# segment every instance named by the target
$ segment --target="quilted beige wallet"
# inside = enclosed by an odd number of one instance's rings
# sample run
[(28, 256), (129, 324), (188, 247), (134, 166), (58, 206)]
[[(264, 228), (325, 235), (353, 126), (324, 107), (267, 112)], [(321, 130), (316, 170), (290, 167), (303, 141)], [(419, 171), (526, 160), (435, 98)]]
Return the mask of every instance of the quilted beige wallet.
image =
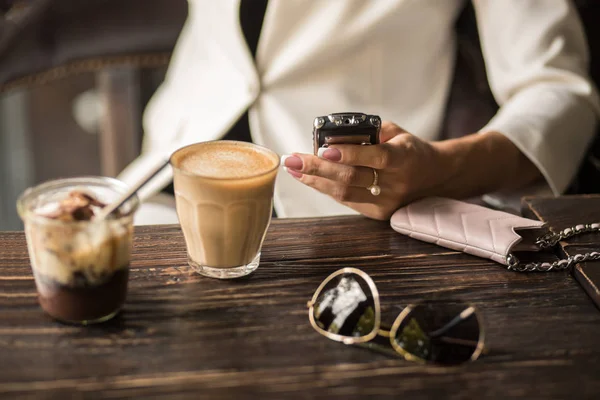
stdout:
[(516, 230), (543, 228), (544, 222), (523, 218), (515, 215), (452, 199), (436, 197), (430, 197), (410, 204), (396, 211), (391, 218), (391, 226), (396, 231), (417, 239), (484, 258), (488, 258), (504, 265), (509, 265), (509, 255), (523, 239)]

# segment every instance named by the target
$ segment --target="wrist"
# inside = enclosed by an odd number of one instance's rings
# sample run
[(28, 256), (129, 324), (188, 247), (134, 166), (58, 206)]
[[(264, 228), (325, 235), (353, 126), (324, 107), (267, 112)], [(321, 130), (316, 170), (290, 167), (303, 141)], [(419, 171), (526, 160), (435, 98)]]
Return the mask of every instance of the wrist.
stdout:
[(441, 181), (438, 187), (438, 194), (456, 198), (476, 196), (495, 191), (513, 189), (529, 184), (536, 180), (540, 175), (537, 169), (506, 136), (498, 132), (487, 132), (434, 143), (440, 161)]
[(468, 169), (466, 160), (468, 151), (470, 146), (466, 146), (463, 140), (459, 139), (451, 139), (442, 141), (434, 142), (433, 146), (437, 154), (438, 164), (437, 168), (439, 172), (436, 176), (436, 183), (432, 190), (438, 195), (449, 197), (458, 198), (462, 197), (459, 192), (464, 185), (464, 171)]

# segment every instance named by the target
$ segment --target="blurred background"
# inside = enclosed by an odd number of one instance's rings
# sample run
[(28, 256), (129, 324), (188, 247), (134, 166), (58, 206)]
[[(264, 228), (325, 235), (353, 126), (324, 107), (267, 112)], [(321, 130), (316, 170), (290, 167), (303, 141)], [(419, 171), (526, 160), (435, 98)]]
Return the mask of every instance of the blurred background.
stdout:
[[(164, 78), (170, 55), (187, 15), (187, 0), (0, 0), (0, 230), (14, 230), (23, 228), (14, 206), (18, 195), (27, 187), (49, 179), (81, 175), (116, 175), (139, 154), (142, 135), (141, 116), (147, 102)], [(467, 132), (468, 127), (482, 126), (496, 111), (497, 106), (489, 90), (479, 45), (473, 10), (469, 1), (465, 1), (465, 9), (456, 22), (458, 45), (454, 80), (448, 102), (444, 137), (452, 137), (454, 132)], [(600, 80), (600, 0), (575, 0), (584, 22), (592, 54), (592, 74), (597, 84)], [(600, 192), (600, 141), (596, 140), (570, 191), (574, 193)]]
[(0, 177), (0, 230), (21, 229), (22, 225), (15, 209), (16, 199), (23, 190), (37, 183), (56, 178), (83, 175), (116, 175), (139, 154), (142, 135), (141, 116), (146, 103), (164, 78), (171, 52), (187, 16), (187, 0), (44, 0), (10, 1), (0, 0)]

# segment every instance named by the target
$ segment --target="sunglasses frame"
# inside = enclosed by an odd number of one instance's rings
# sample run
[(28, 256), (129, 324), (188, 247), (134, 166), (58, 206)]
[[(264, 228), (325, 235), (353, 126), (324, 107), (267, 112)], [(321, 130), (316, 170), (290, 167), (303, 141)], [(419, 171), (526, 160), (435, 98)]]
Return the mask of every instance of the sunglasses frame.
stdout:
[[(354, 268), (347, 267), (339, 270), (329, 275), (320, 285), (316, 290), (311, 300), (306, 304), (309, 309), (309, 320), (314, 329), (328, 338), (346, 344), (356, 344), (368, 342), (377, 336), (377, 333), (380, 329), (380, 322), (381, 314), (380, 309), (379, 294), (374, 282), (368, 275), (361, 270)], [(367, 335), (359, 337), (350, 337), (329, 332), (319, 327), (314, 318), (314, 306), (322, 290), (331, 280), (340, 275), (346, 274), (347, 273), (353, 273), (361, 277), (368, 285), (373, 296), (375, 311), (375, 318), (374, 329)]]
[[(326, 277), (315, 291), (311, 300), (307, 302), (310, 323), (315, 330), (327, 338), (349, 345), (353, 345), (365, 343), (370, 341), (378, 335), (389, 338), (390, 343), (393, 349), (407, 360), (422, 363), (429, 363), (430, 361), (414, 355), (408, 352), (398, 345), (394, 339), (400, 326), (404, 320), (415, 308), (423, 303), (412, 304), (403, 309), (396, 318), (390, 330), (388, 331), (381, 329), (381, 313), (379, 293), (373, 279), (366, 273), (358, 268), (347, 267), (338, 270)], [(353, 274), (357, 275), (365, 281), (371, 290), (375, 311), (375, 320), (372, 331), (367, 335), (359, 337), (353, 337), (332, 333), (325, 330), (320, 327), (315, 320), (314, 315), (314, 308), (319, 296), (326, 285), (332, 280), (338, 276), (345, 274)], [(477, 318), (479, 329), (479, 338), (475, 349), (468, 361), (474, 361), (481, 355), (484, 350), (485, 334), (484, 327), (477, 309), (471, 305), (467, 309), (472, 309), (471, 314)]]

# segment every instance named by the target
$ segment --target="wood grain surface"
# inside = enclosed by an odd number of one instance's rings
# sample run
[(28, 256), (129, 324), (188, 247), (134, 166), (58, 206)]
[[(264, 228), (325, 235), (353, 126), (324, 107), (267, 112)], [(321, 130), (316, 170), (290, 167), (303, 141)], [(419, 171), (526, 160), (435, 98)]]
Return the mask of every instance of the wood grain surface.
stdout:
[[(153, 226), (136, 229), (128, 299), (122, 314), (110, 323), (91, 327), (66, 326), (51, 320), (39, 309), (23, 233), (0, 233), (0, 398), (112, 398), (307, 399), (356, 399), (377, 398), (432, 399), (524, 398), (531, 399), (599, 398), (600, 383), (600, 313), (568, 272), (523, 274), (506, 271), (502, 265), (404, 237), (384, 223), (354, 216), (320, 219), (273, 220), (263, 250), (261, 266), (252, 276), (234, 281), (220, 281), (198, 276), (187, 266), (184, 241), (179, 226)], [(308, 322), (306, 304), (318, 285), (328, 274), (344, 266), (359, 267), (371, 275), (380, 291), (384, 321), (391, 323), (404, 306), (427, 298), (458, 298), (477, 305), (485, 322), (488, 352), (477, 361), (457, 367), (422, 365), (329, 340), (316, 333)]]

